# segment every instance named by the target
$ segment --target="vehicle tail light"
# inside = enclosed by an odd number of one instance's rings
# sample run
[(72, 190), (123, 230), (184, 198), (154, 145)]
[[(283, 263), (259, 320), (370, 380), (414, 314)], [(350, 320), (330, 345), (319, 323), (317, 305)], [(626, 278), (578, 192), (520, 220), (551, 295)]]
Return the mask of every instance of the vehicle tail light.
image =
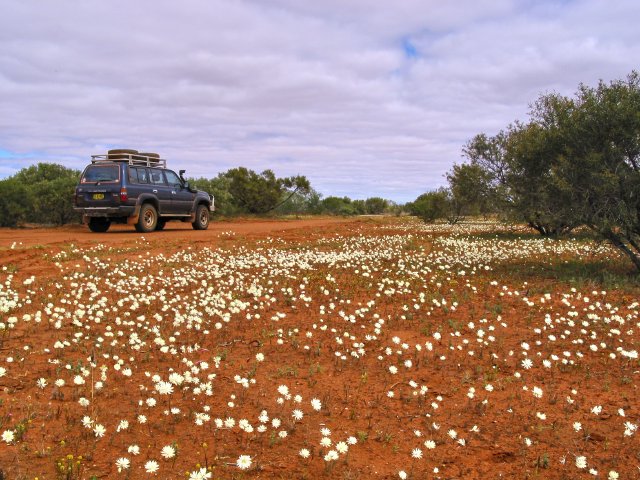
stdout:
[(120, 198), (121, 202), (126, 202), (128, 199), (128, 193), (126, 188), (124, 187), (122, 187), (120, 191)]

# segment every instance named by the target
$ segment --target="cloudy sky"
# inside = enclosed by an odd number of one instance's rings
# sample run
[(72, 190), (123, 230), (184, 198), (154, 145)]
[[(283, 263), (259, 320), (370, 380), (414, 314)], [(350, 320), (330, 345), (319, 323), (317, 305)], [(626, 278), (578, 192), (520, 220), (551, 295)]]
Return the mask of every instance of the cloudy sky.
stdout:
[(259, 171), (270, 168), (279, 176), (305, 174), (320, 193), (361, 198), (379, 195), (402, 203), (445, 183), (444, 173), (461, 159), (461, 146), (479, 131), (493, 134), (515, 119), (526, 119), (529, 104), (540, 94), (554, 91), (571, 96), (581, 82), (589, 84), (621, 78), (640, 67), (639, 0), (269, 0), (81, 0), (0, 0), (0, 179), (42, 160), (82, 169), (90, 155), (121, 147), (161, 153), (174, 169), (187, 168), (188, 175), (212, 177), (232, 167), (243, 166)]

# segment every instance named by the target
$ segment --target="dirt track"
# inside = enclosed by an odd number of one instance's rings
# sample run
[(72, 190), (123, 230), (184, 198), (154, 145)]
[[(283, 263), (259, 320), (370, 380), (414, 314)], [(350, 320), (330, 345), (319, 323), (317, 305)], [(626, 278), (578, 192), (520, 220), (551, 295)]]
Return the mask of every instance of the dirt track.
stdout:
[(101, 243), (116, 244), (133, 240), (142, 236), (149, 240), (177, 239), (176, 237), (188, 236), (188, 241), (208, 241), (214, 239), (222, 232), (231, 232), (243, 234), (262, 234), (294, 229), (322, 227), (355, 221), (350, 218), (319, 218), (315, 219), (291, 220), (241, 220), (226, 222), (212, 222), (207, 231), (194, 231), (189, 223), (169, 222), (164, 231), (147, 234), (137, 233), (132, 225), (113, 225), (107, 233), (99, 234), (90, 232), (86, 226), (79, 225), (45, 228), (0, 229), (0, 248), (10, 247), (14, 242), (25, 245), (50, 245), (73, 242), (77, 244), (94, 243)]

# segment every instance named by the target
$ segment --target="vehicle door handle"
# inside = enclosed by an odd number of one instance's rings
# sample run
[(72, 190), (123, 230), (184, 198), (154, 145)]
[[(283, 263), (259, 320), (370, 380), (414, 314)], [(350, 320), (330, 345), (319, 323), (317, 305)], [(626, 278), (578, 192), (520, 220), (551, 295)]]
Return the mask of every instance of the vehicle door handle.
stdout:
[(154, 193), (158, 193), (157, 189), (153, 189), (152, 192)]

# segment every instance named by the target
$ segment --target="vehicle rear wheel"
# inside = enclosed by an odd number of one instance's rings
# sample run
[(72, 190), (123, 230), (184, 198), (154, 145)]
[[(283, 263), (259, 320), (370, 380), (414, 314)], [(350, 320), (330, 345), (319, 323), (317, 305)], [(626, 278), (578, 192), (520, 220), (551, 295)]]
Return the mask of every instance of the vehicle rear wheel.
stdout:
[(155, 230), (157, 231), (161, 231), (164, 229), (167, 222), (164, 220), (158, 219)]
[(100, 233), (104, 233), (109, 229), (111, 222), (107, 218), (95, 217), (90, 219), (88, 224), (89, 228), (92, 232)]
[(195, 220), (192, 224), (194, 230), (206, 230), (209, 225), (209, 210), (205, 205), (201, 204), (197, 206)]
[(141, 206), (138, 222), (135, 225), (135, 229), (139, 232), (143, 233), (147, 233), (151, 232), (155, 230), (158, 222), (158, 215), (156, 210), (154, 206), (150, 203), (146, 203)]

